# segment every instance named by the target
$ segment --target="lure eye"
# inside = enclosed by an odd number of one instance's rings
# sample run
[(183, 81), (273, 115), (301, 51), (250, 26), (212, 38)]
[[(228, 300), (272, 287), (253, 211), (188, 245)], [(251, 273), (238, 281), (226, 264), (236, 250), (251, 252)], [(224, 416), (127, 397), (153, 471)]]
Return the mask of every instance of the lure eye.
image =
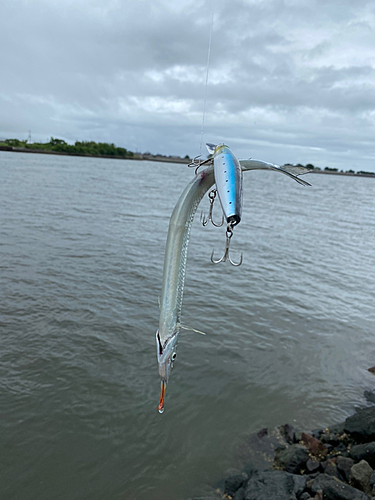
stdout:
[(174, 352), (171, 357), (172, 362), (175, 361), (176, 357), (177, 357), (177, 353), (175, 352)]

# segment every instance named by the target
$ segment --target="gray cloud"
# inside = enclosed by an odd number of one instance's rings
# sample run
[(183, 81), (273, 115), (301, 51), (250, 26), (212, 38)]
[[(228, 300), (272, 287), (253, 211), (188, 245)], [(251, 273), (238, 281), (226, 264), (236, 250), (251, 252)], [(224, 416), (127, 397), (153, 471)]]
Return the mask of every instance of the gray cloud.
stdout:
[(0, 137), (25, 137), (31, 128), (34, 140), (45, 140), (52, 135), (71, 141), (78, 140), (110, 141), (124, 147), (168, 154), (199, 154), (208, 43), (213, 9), (214, 17), (204, 139), (211, 142), (227, 142), (239, 157), (258, 157), (279, 163), (298, 162), (375, 171), (373, 139), (375, 122), (375, 53), (373, 49), (373, 36), (375, 25), (375, 7), (372, 2), (283, 0), (181, 1), (176, 6), (166, 1), (135, 0), (127, 1), (82, 0), (59, 2), (52, 0), (3, 0), (0, 24), (2, 74), (0, 89)]

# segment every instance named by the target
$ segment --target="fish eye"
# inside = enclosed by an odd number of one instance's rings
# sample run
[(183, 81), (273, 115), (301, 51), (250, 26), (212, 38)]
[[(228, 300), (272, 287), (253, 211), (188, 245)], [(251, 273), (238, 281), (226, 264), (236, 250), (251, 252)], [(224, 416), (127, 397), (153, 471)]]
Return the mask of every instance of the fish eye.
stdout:
[(175, 352), (174, 352), (171, 357), (171, 360), (174, 361), (175, 361), (176, 357), (177, 357), (177, 353)]

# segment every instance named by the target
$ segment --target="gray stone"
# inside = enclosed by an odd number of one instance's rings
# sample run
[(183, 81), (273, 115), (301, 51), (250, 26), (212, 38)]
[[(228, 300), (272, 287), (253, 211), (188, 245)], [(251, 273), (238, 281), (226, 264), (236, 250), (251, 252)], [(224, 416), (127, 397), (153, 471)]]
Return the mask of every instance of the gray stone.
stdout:
[(375, 468), (375, 442), (369, 442), (371, 443), (357, 445), (353, 446), (350, 450), (350, 457), (354, 459), (357, 462), (364, 459), (369, 463), (372, 468)]
[(339, 456), (341, 457), (337, 457), (337, 467), (343, 478), (348, 484), (350, 480), (350, 471), (352, 467), (354, 464), (354, 460), (350, 458)]
[(307, 469), (308, 473), (312, 473), (318, 470), (320, 466), (320, 462), (315, 460), (313, 460), (310, 458), (309, 458), (306, 463), (306, 471)]
[(274, 459), (275, 451), (278, 447), (287, 446), (287, 443), (280, 433), (279, 429), (275, 428), (276, 429), (263, 429), (257, 433), (251, 434), (241, 445), (237, 450), (235, 457), (238, 468), (242, 470), (264, 470), (272, 467)]
[(324, 473), (330, 476), (335, 477), (338, 479), (342, 480), (342, 477), (335, 463), (329, 463), (326, 468), (325, 467)]
[(294, 475), (281, 471), (265, 471), (254, 473), (250, 478), (246, 488), (245, 496), (245, 500), (296, 500), (302, 493), (305, 487), (306, 479), (302, 476)]
[(320, 438), (320, 439), (322, 443), (331, 445), (334, 447), (338, 446), (340, 444), (340, 440), (338, 439), (337, 435), (331, 432), (327, 432), (329, 433), (324, 433)]
[(338, 454), (342, 456), (347, 457), (349, 456), (349, 454), (347, 450), (347, 448), (343, 442), (342, 442), (337, 446), (336, 446), (335, 450), (337, 453)]
[(322, 490), (324, 500), (370, 500), (371, 497), (355, 488), (344, 483), (333, 477), (329, 476), (325, 474), (321, 474), (314, 480), (311, 486), (311, 491), (315, 494)]
[(344, 430), (348, 433), (356, 440), (361, 443), (371, 442), (375, 440), (375, 406), (360, 409), (352, 416), (347, 418), (345, 422)]
[(351, 483), (354, 487), (358, 488), (368, 494), (371, 494), (372, 490), (370, 484), (371, 476), (373, 471), (369, 464), (365, 460), (361, 460), (360, 462), (356, 464), (351, 468), (350, 477)]
[(246, 480), (248, 479), (242, 475), (234, 475), (225, 479), (224, 486), (224, 494), (231, 495), (229, 496), (234, 496), (237, 490), (241, 488)]
[(344, 432), (345, 426), (345, 422), (343, 422), (341, 423), (329, 426), (329, 430), (330, 432), (335, 434), (338, 436), (343, 434)]
[(300, 473), (303, 468), (305, 468), (307, 460), (309, 459), (309, 453), (306, 447), (302, 445), (298, 444), (294, 444), (282, 450), (276, 450), (274, 464), (275, 468), (281, 469), (293, 474)]
[(310, 500), (311, 498), (310, 494), (306, 492), (305, 492), (300, 496), (299, 500)]
[(367, 390), (364, 391), (364, 396), (368, 402), (375, 403), (375, 393), (371, 391)]
[(236, 493), (234, 499), (235, 500), (244, 500), (245, 498), (245, 491), (246, 491), (244, 487), (241, 487)]
[(294, 442), (295, 429), (289, 424), (285, 424), (279, 427), (279, 429), (280, 433), (289, 444), (293, 444)]

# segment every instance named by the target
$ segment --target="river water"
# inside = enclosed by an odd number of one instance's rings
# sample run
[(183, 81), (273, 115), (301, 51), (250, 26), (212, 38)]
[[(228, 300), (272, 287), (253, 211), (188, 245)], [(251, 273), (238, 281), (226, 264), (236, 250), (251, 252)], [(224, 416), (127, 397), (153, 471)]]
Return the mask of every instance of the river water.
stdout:
[[(243, 219), (232, 237), (233, 259), (244, 253), (243, 266), (214, 265), (209, 261), (212, 248), (219, 257), (225, 245), (225, 228), (202, 227), (197, 216), (192, 228), (182, 318), (184, 323), (207, 333), (205, 337), (185, 330), (181, 333), (178, 354), (167, 391), (165, 413), (160, 415), (157, 409), (160, 387), (156, 359), (155, 334), (158, 324), (164, 248), (170, 215), (179, 195), (194, 173), (184, 165), (0, 152), (0, 264), (1, 268), (0, 313), (1, 498), (26, 500), (163, 499), (181, 500), (202, 497), (232, 465), (241, 440), (254, 431), (288, 422), (303, 430), (341, 421), (363, 402), (363, 390), (374, 388), (375, 377), (366, 370), (375, 364), (375, 183), (374, 179), (310, 174), (311, 188), (305, 188), (276, 172), (245, 172)], [(207, 213), (209, 200), (205, 197), (200, 206)], [(214, 216), (221, 217), (217, 205)]]

